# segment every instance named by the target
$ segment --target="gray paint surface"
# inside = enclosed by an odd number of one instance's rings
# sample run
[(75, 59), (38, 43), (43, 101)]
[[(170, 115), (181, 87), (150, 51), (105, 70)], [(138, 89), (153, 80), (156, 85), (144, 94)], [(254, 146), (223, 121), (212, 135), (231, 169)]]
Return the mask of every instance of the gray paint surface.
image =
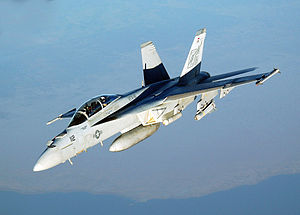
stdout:
[[(300, 171), (299, 118), (299, 76), (298, 67), (300, 62), (299, 49), (299, 3), (294, 1), (258, 1), (254, 3), (237, 1), (219, 2), (170, 1), (166, 3), (155, 2), (151, 5), (140, 2), (122, 2), (96, 1), (88, 3), (81, 1), (0, 1), (0, 126), (1, 130), (0, 159), (0, 189), (27, 192), (68, 191), (86, 191), (96, 193), (109, 193), (127, 196), (137, 199), (195, 197), (244, 184), (252, 184), (270, 176)], [(283, 74), (273, 78), (261, 87), (248, 86), (234, 90), (222, 100), (216, 100), (217, 110), (199, 123), (193, 120), (196, 109), (196, 103), (188, 108), (181, 119), (167, 127), (162, 127), (153, 136), (129, 150), (119, 153), (109, 153), (108, 148), (113, 139), (105, 142), (103, 148), (95, 147), (73, 160), (74, 166), (66, 164), (47, 172), (33, 174), (32, 167), (47, 141), (64, 128), (69, 122), (60, 121), (50, 126), (44, 125), (48, 120), (77, 106), (91, 97), (102, 93), (121, 93), (139, 87), (143, 78), (139, 44), (149, 40), (154, 41), (163, 62), (171, 77), (179, 76), (183, 66), (195, 29), (207, 27), (207, 35), (203, 58), (202, 69), (215, 75), (258, 65), (258, 72), (270, 71), (274, 67), (279, 67)]]

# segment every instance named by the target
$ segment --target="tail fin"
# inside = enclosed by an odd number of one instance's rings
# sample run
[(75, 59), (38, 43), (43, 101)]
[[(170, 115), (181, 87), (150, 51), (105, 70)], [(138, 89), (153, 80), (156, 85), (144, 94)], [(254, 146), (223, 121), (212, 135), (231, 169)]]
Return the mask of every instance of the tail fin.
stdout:
[(181, 74), (180, 77), (180, 81), (183, 82), (189, 79), (191, 79), (195, 77), (200, 71), (204, 42), (206, 35), (206, 27), (202, 29), (198, 30), (195, 36), (191, 47), (187, 58)]
[(170, 78), (164, 66), (161, 61), (161, 60), (155, 48), (155, 47), (151, 41), (150, 41), (141, 45), (142, 62), (143, 64), (144, 82), (145, 86), (154, 83), (164, 80), (166, 80), (170, 79)]

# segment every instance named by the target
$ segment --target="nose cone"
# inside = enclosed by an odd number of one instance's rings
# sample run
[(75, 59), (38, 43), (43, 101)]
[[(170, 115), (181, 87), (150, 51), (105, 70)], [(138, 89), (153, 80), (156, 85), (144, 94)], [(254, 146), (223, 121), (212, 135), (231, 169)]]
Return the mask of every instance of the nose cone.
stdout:
[(57, 150), (51, 148), (47, 148), (36, 163), (33, 169), (33, 171), (40, 171), (48, 169), (53, 167), (61, 163), (62, 163), (62, 158), (61, 153)]

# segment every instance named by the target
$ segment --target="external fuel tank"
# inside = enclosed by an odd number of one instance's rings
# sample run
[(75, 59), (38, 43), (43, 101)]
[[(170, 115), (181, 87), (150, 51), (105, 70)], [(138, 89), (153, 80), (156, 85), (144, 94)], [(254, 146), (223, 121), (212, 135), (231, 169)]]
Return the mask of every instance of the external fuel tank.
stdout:
[(141, 125), (121, 135), (114, 140), (109, 149), (109, 151), (113, 152), (117, 152), (125, 150), (133, 146), (142, 141), (148, 137), (149, 137), (159, 129), (160, 123), (156, 123), (158, 124), (154, 124), (146, 126)]

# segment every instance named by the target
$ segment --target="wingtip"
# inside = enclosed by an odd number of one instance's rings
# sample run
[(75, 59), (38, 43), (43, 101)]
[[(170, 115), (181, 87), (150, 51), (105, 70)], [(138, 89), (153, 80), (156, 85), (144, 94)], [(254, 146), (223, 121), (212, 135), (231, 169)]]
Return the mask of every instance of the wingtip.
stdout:
[(281, 72), (279, 68), (276, 68), (274, 67), (273, 71), (278, 71), (279, 74), (281, 74)]

